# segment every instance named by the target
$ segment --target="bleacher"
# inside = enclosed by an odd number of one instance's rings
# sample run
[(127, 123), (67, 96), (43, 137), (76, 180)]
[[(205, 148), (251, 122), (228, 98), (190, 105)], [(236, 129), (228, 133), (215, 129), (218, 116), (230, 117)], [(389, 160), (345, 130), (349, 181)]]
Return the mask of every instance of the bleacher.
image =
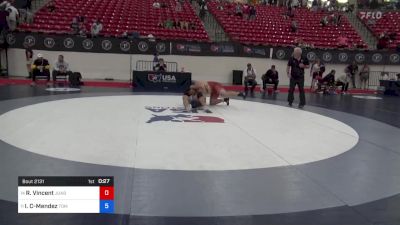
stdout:
[(311, 43), (318, 48), (337, 48), (337, 37), (344, 36), (348, 38), (349, 42), (361, 47), (368, 47), (351, 25), (345, 16), (342, 16), (342, 21), (340, 26), (329, 25), (323, 28), (320, 23), (321, 18), (330, 13), (316, 12), (312, 12), (306, 8), (296, 9), (294, 18), (299, 25), (299, 29), (297, 33), (291, 33), (290, 28), (291, 20), (283, 17), (287, 10), (285, 7), (281, 7), (258, 5), (256, 7), (257, 14), (255, 20), (246, 20), (234, 15), (235, 3), (225, 3), (223, 11), (217, 8), (219, 3), (213, 1), (208, 3), (209, 10), (215, 17), (232, 40), (238, 41), (242, 43), (261, 44), (267, 44), (275, 46), (293, 46), (296, 39), (301, 39), (307, 43)]
[[(166, 4), (166, 8), (153, 8), (153, 0), (143, 0), (139, 1), (129, 0), (54, 0), (54, 4), (56, 8), (55, 12), (51, 12), (45, 7), (39, 10), (35, 15), (33, 24), (20, 24), (19, 29), (23, 31), (28, 31), (48, 33), (56, 33), (63, 34), (73, 32), (70, 27), (73, 17), (82, 16), (86, 18), (85, 26), (90, 32), (90, 26), (95, 19), (100, 19), (103, 25), (102, 35), (121, 36), (125, 31), (130, 32), (137, 31), (143, 36), (151, 34), (160, 39), (175, 39), (193, 41), (209, 41), (208, 36), (204, 28), (202, 23), (195, 13), (189, 2), (185, 1), (180, 12), (175, 11), (176, 5), (176, 0), (161, 0)], [(161, 28), (157, 26), (158, 22), (167, 20), (168, 19), (186, 21), (195, 23), (195, 30), (172, 29)]]
[[(377, 38), (384, 32), (386, 31), (389, 33), (395, 33), (397, 34), (395, 40), (389, 44), (388, 48), (396, 48), (399, 44), (400, 46), (400, 12), (398, 11), (393, 11), (384, 13), (380, 19), (375, 18), (371, 18), (371, 17), (366, 15), (358, 14), (359, 17), (364, 23), (374, 34)], [(373, 23), (369, 23), (369, 20), (373, 21)]]

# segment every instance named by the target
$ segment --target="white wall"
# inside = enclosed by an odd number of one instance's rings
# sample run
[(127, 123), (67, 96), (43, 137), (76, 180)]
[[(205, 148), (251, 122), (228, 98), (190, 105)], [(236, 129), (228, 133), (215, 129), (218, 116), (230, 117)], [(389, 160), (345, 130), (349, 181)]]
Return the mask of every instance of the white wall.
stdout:
[[(261, 83), (261, 75), (274, 64), (279, 72), (281, 85), (288, 85), (288, 79), (286, 76), (286, 67), (287, 61), (270, 59), (238, 57), (223, 57), (166, 55), (162, 56), (166, 61), (178, 63), (179, 68), (184, 67), (186, 71), (190, 71), (194, 80), (211, 80), (229, 84), (232, 84), (232, 70), (242, 70), (246, 68), (247, 63), (251, 62), (258, 74), (258, 79)], [(85, 79), (96, 79), (113, 78), (116, 80), (130, 80), (131, 68), (130, 60), (132, 56), (133, 68), (135, 70), (136, 61), (141, 60), (147, 60), (152, 61), (153, 55), (139, 55), (111, 54), (71, 52), (41, 51), (45, 58), (49, 59), (51, 64), (56, 60), (59, 54), (63, 54), (66, 61), (70, 64), (71, 70), (81, 72)], [(23, 49), (8, 49), (9, 63), (9, 74), (13, 76), (27, 76), (25, 61), (25, 53)], [(371, 71), (389, 71), (400, 72), (400, 66), (390, 66), (378, 65), (376, 66), (371, 66)], [(338, 74), (342, 74), (346, 65), (340, 64), (327, 64), (327, 72), (334, 68)], [(306, 84), (310, 84), (310, 77), (306, 76)], [(40, 51), (33, 51), (36, 54)], [(309, 71), (305, 71), (308, 76)]]

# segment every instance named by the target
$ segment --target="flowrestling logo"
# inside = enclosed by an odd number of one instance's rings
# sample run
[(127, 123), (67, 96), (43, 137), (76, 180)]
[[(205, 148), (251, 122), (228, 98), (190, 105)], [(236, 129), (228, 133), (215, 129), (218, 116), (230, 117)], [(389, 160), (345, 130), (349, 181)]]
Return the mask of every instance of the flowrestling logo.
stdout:
[(205, 110), (198, 110), (194, 109), (189, 112), (182, 107), (159, 107), (152, 106), (144, 108), (152, 112), (151, 118), (145, 123), (166, 122), (174, 122), (205, 123), (224, 123), (224, 119), (217, 117), (212, 116), (198, 115), (201, 113), (206, 113), (210, 114), (213, 112), (207, 109)]
[(154, 74), (148, 74), (148, 81), (155, 83), (176, 83), (176, 77), (173, 75)]

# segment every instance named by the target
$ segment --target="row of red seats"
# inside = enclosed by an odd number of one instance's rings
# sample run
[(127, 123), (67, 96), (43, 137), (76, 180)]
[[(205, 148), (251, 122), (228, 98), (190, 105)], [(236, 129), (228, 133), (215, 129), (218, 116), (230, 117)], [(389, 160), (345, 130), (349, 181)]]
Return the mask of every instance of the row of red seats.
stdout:
[(315, 13), (303, 8), (295, 10), (295, 14), (294, 18), (300, 28), (297, 33), (290, 32), (291, 19), (284, 19), (284, 15), (288, 10), (284, 7), (256, 5), (256, 20), (248, 20), (234, 15), (235, 7), (236, 4), (230, 3), (223, 4), (223, 10), (218, 9), (219, 3), (213, 1), (208, 3), (208, 7), (210, 11), (221, 25), (231, 39), (246, 43), (280, 45), (292, 45), (296, 39), (300, 38), (308, 43), (312, 43), (318, 47), (325, 48), (336, 47), (336, 38), (340, 35), (345, 35), (351, 42), (364, 47), (368, 47), (343, 15), (340, 26), (335, 26), (331, 25), (326, 27), (321, 27), (320, 21), (323, 16), (329, 16), (329, 14), (321, 12)]
[[(199, 41), (208, 41), (209, 39), (202, 23), (188, 2), (185, 2), (182, 6), (182, 11), (175, 12), (176, 0), (160, 0), (167, 4), (167, 8), (158, 9), (153, 7), (153, 0), (143, 0), (139, 2), (134, 0), (54, 0), (49, 4), (53, 4), (56, 8), (54, 12), (50, 12), (46, 6), (39, 10), (35, 15), (33, 24), (21, 24), (18, 29), (29, 31), (34, 31), (49, 33), (71, 33), (72, 31), (70, 27), (73, 17), (82, 16), (86, 17), (85, 27), (89, 30), (91, 22), (95, 19), (100, 19), (103, 25), (103, 31), (100, 33), (104, 35), (121, 36), (125, 31), (130, 32), (136, 31), (143, 35), (153, 34), (156, 38), (181, 39)], [(168, 19), (191, 22), (195, 24), (195, 30), (166, 29), (157, 27), (159, 22), (163, 22)]]

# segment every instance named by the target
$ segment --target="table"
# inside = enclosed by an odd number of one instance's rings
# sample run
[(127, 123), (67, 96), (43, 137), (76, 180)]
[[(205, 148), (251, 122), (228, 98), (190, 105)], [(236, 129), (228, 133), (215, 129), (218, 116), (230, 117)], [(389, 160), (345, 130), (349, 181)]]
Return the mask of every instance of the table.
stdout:
[(189, 88), (191, 84), (191, 73), (183, 72), (166, 72), (144, 71), (133, 71), (133, 76), (132, 83), (134, 91), (140, 91), (163, 92), (183, 92)]
[(380, 87), (383, 87), (384, 89), (384, 95), (399, 96), (400, 96), (400, 81), (390, 80), (380, 80)]

